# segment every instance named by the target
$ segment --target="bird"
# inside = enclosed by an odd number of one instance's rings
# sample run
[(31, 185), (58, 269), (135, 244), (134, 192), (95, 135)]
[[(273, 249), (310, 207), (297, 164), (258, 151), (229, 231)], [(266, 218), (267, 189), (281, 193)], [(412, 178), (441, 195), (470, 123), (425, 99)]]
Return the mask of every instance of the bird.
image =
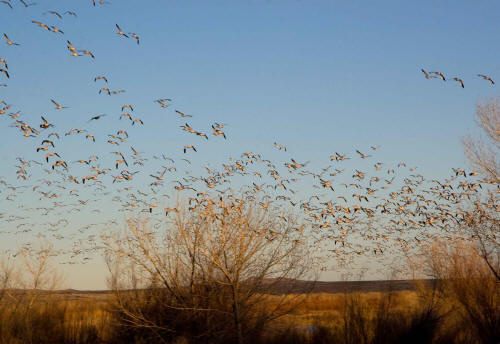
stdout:
[(40, 128), (45, 129), (49, 128), (50, 127), (54, 127), (54, 125), (49, 123), (48, 122), (42, 115), (41, 118), (43, 122), (40, 126)]
[(56, 27), (55, 26), (51, 26), (52, 32), (57, 33), (65, 34), (64, 33), (64, 32)]
[(71, 11), (67, 11), (64, 13), (72, 16), (77, 17), (77, 14), (75, 12)]
[(149, 212), (152, 213), (153, 208), (158, 207), (158, 202), (154, 202), (156, 203), (150, 205), (149, 208)]
[(444, 81), (446, 81), (445, 77), (444, 76), (441, 72), (429, 72), (438, 76)]
[(279, 150), (282, 150), (287, 151), (287, 150), (286, 146), (281, 145), (275, 142), (274, 143), (274, 147)]
[(131, 114), (127, 113), (122, 113), (124, 114), (121, 114), (119, 119), (121, 120), (123, 116), (124, 117), (129, 118), (132, 122), (132, 119)]
[(196, 148), (194, 146), (190, 145), (186, 146), (184, 146), (183, 150), (185, 154), (188, 149), (192, 149), (193, 151), (197, 152)]
[(67, 107), (59, 105), (57, 102), (51, 99), (51, 102), (54, 104), (56, 109), (59, 110), (67, 108)]
[(68, 40), (67, 41), (67, 47), (69, 51), (74, 52), (76, 51), (76, 47)]
[(128, 33), (135, 39), (136, 39), (137, 44), (139, 45), (140, 39), (138, 35), (134, 33)]
[(102, 80), (106, 82), (107, 83), (108, 83), (108, 79), (104, 76), (97, 76), (94, 78), (94, 82), (96, 82), (98, 80)]
[(436, 76), (432, 76), (427, 73), (424, 69), (421, 69), (421, 71), (424, 75), (426, 79), (429, 79), (436, 78)]
[(8, 66), (6, 60), (4, 58), (0, 58), (0, 63), (2, 63), (4, 65), (5, 69), (8, 69)]
[(8, 74), (7, 70), (0, 68), (0, 73), (6, 74), (4, 75), (8, 78), (10, 78), (9, 73)]
[(6, 43), (9, 45), (13, 45), (18, 46), (21, 44), (13, 42), (9, 39), (9, 37), (4, 33), (3, 32), (4, 39), (5, 37)]
[(226, 136), (224, 132), (219, 129), (216, 129), (213, 124), (212, 127), (213, 133), (215, 136), (222, 135), (226, 140)]
[(23, 0), (18, 0), (25, 6), (23, 7), (27, 7), (25, 8), (36, 5), (36, 3), (27, 3)]
[(88, 50), (79, 50), (79, 52), (83, 52), (82, 53), (87, 55), (91, 57), (93, 60), (95, 57), (92, 52), (91, 52)]
[(51, 31), (50, 27), (43, 23), (38, 21), (34, 21), (34, 20), (31, 22), (49, 31)]
[(115, 24), (116, 27), (118, 31), (117, 34), (120, 35), (125, 36), (123, 37), (129, 38), (123, 31), (118, 24)]
[(176, 114), (177, 112), (181, 117), (186, 118), (192, 117), (192, 115), (188, 115), (178, 110), (175, 110)]
[(127, 131), (123, 130), (119, 130), (117, 133), (117, 135), (123, 134), (124, 135), (128, 138), (129, 137)]
[(364, 159), (369, 157), (371, 157), (371, 155), (366, 155), (362, 153), (358, 150), (355, 151), (360, 155), (360, 156), (363, 160)]
[(111, 92), (109, 88), (102, 88), (99, 90), (99, 94), (100, 94), (104, 91), (105, 92), (109, 95), (111, 95)]
[(2, 3), (10, 7), (10, 9), (14, 9), (13, 8), (9, 1), (3, 0), (4, 1), (0, 1)]
[(493, 85), (495, 84), (493, 80), (489, 77), (485, 75), (479, 74), (477, 74), (477, 76), (484, 79), (488, 81)]
[(100, 114), (102, 115), (97, 115), (92, 117), (88, 122), (92, 121), (93, 120), (98, 120), (103, 117), (107, 115), (105, 114)]
[(41, 144), (43, 145), (45, 144), (50, 145), (54, 148), (55, 147), (53, 142), (47, 139), (43, 140)]
[(463, 81), (459, 78), (455, 77), (455, 78), (452, 79), (456, 81), (462, 86), (460, 87), (464, 88), (464, 86)]
[(46, 160), (46, 162), (48, 162), (50, 157), (55, 156), (59, 157), (60, 158), (59, 154), (55, 152), (49, 152), (51, 153), (47, 153), (45, 156)]
[(61, 19), (62, 19), (62, 17), (58, 12), (51, 10), (49, 11), (48, 11), (42, 14), (45, 14), (43, 15), (47, 14), (51, 14), (56, 16)]

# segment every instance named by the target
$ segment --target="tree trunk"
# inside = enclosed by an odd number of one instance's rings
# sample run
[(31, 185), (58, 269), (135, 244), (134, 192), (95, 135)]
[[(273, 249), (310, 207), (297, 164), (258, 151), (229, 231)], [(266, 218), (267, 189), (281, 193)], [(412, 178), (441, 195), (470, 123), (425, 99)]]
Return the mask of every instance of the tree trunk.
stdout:
[(238, 298), (238, 287), (233, 285), (232, 289), (233, 295), (233, 313), (235, 326), (237, 333), (237, 339), (238, 344), (242, 344), (245, 342), (243, 341), (242, 326), (240, 316), (240, 312)]

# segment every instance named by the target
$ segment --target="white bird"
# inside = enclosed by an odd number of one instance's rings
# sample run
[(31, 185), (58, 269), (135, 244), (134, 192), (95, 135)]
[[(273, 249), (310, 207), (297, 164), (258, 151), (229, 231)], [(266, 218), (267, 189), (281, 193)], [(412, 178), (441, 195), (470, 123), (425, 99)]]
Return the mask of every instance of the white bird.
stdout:
[(124, 36), (127, 38), (129, 38), (120, 27), (118, 24), (115, 24), (116, 27), (118, 31), (117, 34)]

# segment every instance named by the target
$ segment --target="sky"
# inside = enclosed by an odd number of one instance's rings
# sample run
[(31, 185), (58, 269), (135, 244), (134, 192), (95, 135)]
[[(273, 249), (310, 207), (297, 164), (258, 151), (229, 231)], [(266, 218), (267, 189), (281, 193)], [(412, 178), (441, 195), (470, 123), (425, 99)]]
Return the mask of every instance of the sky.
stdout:
[[(272, 158), (282, 153), (273, 148), (274, 141), (287, 146), (287, 156), (319, 167), (329, 164), (329, 156), (338, 151), (355, 155), (355, 148), (368, 153), (370, 146), (382, 146), (376, 158), (389, 163), (404, 161), (429, 178), (448, 176), (452, 167), (467, 166), (459, 140), (469, 133), (476, 135), (474, 116), (476, 104), (498, 95), (497, 87), (476, 76), (481, 73), (500, 80), (500, 48), (498, 44), (500, 3), (496, 1), (197, 1), (148, 1), (110, 0), (108, 4), (93, 7), (90, 0), (37, 0), (36, 5), (25, 8), (16, 0), (11, 0), (14, 10), (0, 3), (0, 31), (21, 46), (9, 46), (0, 41), (0, 58), (7, 59), (10, 80), (0, 74), (0, 83), (7, 82), (9, 87), (0, 87), (0, 98), (21, 112), (25, 121), (38, 123), (41, 115), (58, 123), (58, 128), (84, 128), (104, 137), (120, 115), (121, 104), (134, 104), (134, 115), (144, 120), (145, 126), (127, 127), (137, 147), (146, 152), (163, 152), (169, 156), (182, 158), (182, 146), (196, 143), (199, 152), (186, 154), (203, 165), (215, 163), (248, 151), (263, 153)], [(15, 180), (15, 156), (34, 158), (33, 141), (20, 136), (5, 114), (0, 120), (0, 175)], [(188, 122), (193, 128), (207, 130), (213, 122), (224, 123), (228, 140), (193, 141), (179, 130), (184, 121), (177, 118), (173, 108), (194, 116)], [(95, 261), (79, 268), (77, 275), (69, 273), (69, 286), (84, 289), (102, 288), (104, 281), (88, 277), (103, 264)], [(85, 156), (87, 147), (78, 138), (69, 138), (61, 149), (68, 154)], [(66, 48), (66, 39), (79, 48), (91, 50), (96, 58), (70, 56)], [(140, 36), (140, 44), (116, 34), (115, 24)], [(64, 35), (49, 32), (33, 24), (32, 20), (54, 25), (64, 31)], [(421, 70), (443, 72), (448, 81), (425, 79)], [(127, 92), (111, 96), (97, 94), (101, 86)], [(153, 99), (172, 98), (171, 108), (163, 111)], [(48, 10), (76, 12), (78, 17), (43, 14)], [(0, 195), (0, 206), (9, 213), (13, 206)], [(104, 113), (108, 115), (99, 121), (87, 123), (91, 116)], [(49, 99), (55, 100), (69, 109), (55, 110)], [(93, 80), (96, 75), (106, 75), (110, 84)], [(460, 77), (466, 86), (463, 90), (453, 78)]]

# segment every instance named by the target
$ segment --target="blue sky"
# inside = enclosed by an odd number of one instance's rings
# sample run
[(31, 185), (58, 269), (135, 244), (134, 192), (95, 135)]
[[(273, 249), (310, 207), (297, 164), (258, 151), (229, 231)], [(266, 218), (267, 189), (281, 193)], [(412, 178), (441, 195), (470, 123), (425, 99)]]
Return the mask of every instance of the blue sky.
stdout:
[[(337, 151), (355, 156), (355, 148), (368, 153), (370, 146), (382, 146), (377, 158), (387, 163), (407, 162), (428, 177), (447, 177), (452, 167), (465, 166), (459, 137), (476, 132), (473, 119), (476, 103), (498, 95), (497, 87), (477, 77), (478, 73), (500, 79), (500, 48), (498, 44), (500, 3), (495, 1), (381, 1), (371, 2), (349, 1), (111, 1), (109, 5), (93, 7), (90, 1), (37, 1), (37, 5), (26, 9), (13, 0), (14, 10), (0, 5), (0, 31), (22, 46), (0, 45), (0, 56), (8, 61), (11, 80), (0, 77), (0, 82), (8, 82), (8, 88), (0, 88), (0, 98), (22, 112), (24, 121), (38, 123), (41, 115), (57, 123), (61, 133), (73, 127), (86, 129), (101, 136), (111, 133), (107, 126), (122, 128), (124, 124), (117, 121), (121, 105), (128, 103), (135, 105), (135, 114), (145, 121), (144, 128), (127, 127), (133, 138), (133, 145), (145, 152), (161, 152), (174, 157), (183, 157), (182, 145), (199, 144), (198, 153), (188, 155), (202, 164), (226, 160), (245, 151), (256, 151), (273, 157), (280, 153), (273, 150), (273, 141), (288, 146), (287, 156), (300, 161), (310, 160), (315, 167), (328, 165), (330, 155)], [(32, 142), (22, 137), (11, 127), (9, 118), (0, 118), (0, 176), (15, 177), (14, 156), (36, 157)], [(207, 132), (212, 122), (226, 123), (227, 142), (213, 138), (204, 146), (202, 139), (188, 137), (178, 128), (184, 121), (176, 117), (173, 108), (192, 115), (189, 125)], [(77, 138), (69, 138), (62, 149), (68, 154), (88, 156), (87, 147)], [(448, 78), (461, 77), (466, 85), (464, 90), (454, 81), (425, 80), (421, 70), (440, 71)], [(91, 50), (97, 58), (70, 56), (66, 48), (66, 38), (79, 48)], [(141, 38), (140, 45), (115, 33), (115, 22), (127, 32), (136, 32)], [(37, 20), (62, 29), (65, 35), (47, 32), (30, 21)], [(127, 91), (117, 96), (98, 95), (98, 89), (105, 86)], [(162, 110), (152, 100), (164, 97), (174, 99), (170, 110)], [(61, 19), (43, 12), (74, 10), (79, 17), (65, 16)], [(54, 99), (70, 109), (55, 111), (49, 99)], [(98, 122), (85, 123), (91, 116), (103, 113), (109, 115)], [(96, 75), (107, 75), (110, 85), (92, 81)], [(111, 150), (99, 142), (95, 147)], [(88, 286), (103, 285), (93, 281)]]

